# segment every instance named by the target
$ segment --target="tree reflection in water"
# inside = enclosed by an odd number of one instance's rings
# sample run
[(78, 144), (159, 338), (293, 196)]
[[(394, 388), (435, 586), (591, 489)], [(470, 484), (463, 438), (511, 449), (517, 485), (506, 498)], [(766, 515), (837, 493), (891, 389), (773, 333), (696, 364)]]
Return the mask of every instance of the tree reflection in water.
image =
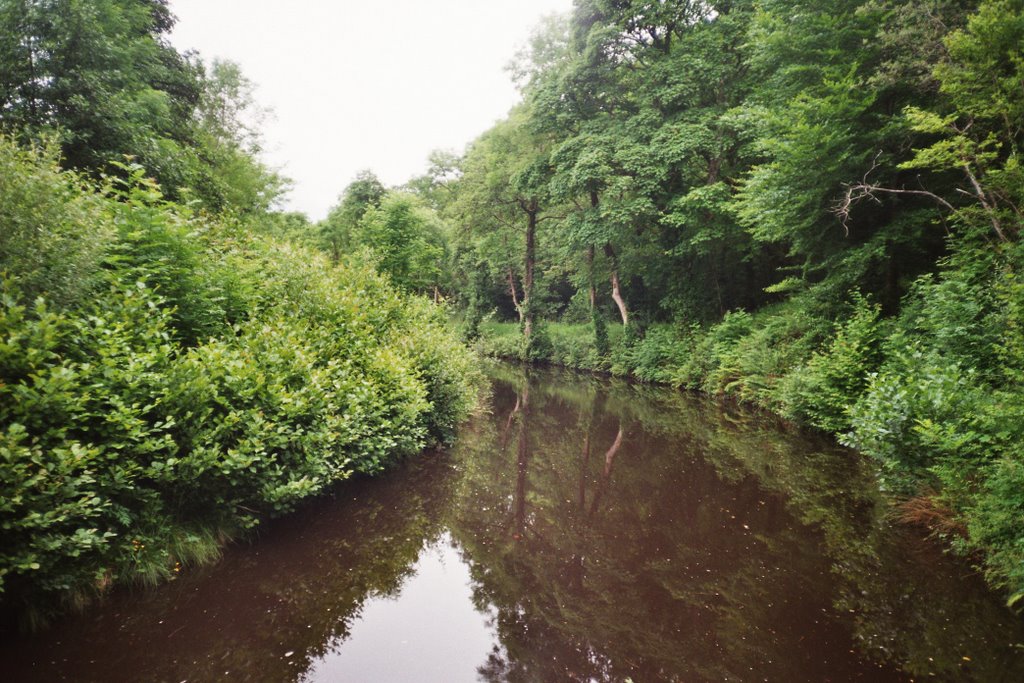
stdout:
[[(950, 679), (1019, 680), (1022, 662), (1009, 644), (1022, 641), (1020, 624), (976, 581), (913, 530), (892, 528), (870, 469), (855, 456), (774, 420), (663, 390), (502, 368), (496, 386), (493, 413), (504, 425), (498, 449), (464, 441), (457, 456), (464, 477), (448, 523), (471, 565), (477, 606), (494, 606), (500, 643), (479, 673), (489, 681), (578, 680), (902, 680), (931, 673)], [(506, 450), (515, 438), (514, 464)]]
[[(668, 390), (556, 373), (495, 366), (492, 410), (465, 427), (453, 452), (412, 459), (384, 477), (347, 483), (335, 496), (269, 526), (254, 547), (231, 547), (220, 565), (187, 574), (160, 590), (114, 596), (106, 605), (35, 638), (0, 642), (6, 680), (250, 680), (326, 680), (355, 641), (367, 607), (390, 600), (404, 624), (423, 612), (402, 611), (403, 592), (424, 556), (451, 557), (468, 565), (474, 605), (467, 605), (465, 587), (445, 598), (442, 587), (419, 586), (441, 606), (439, 616), (420, 625), (437, 637), (496, 644), (486, 661), (458, 661), (487, 681), (796, 681), (889, 680), (1024, 681), (1022, 626), (961, 562), (947, 556), (917, 530), (892, 525), (872, 471), (862, 459), (777, 420)], [(387, 630), (358, 645), (425, 677), (445, 665), (397, 645)], [(438, 632), (447, 615), (473, 615), (475, 607), (485, 618), (464, 620), (484, 632)]]

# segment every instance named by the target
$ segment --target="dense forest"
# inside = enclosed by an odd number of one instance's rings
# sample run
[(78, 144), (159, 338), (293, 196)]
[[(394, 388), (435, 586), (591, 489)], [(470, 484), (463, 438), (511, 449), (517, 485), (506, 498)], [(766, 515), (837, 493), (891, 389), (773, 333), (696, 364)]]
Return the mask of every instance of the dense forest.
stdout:
[(238, 66), (177, 52), (166, 39), (174, 20), (164, 0), (0, 0), (0, 272), (0, 587), (4, 601), (37, 605), (80, 600), (118, 582), (158, 579), (215, 553), (218, 544), (355, 472), (377, 472), (392, 456), (451, 439), (481, 384), (471, 352), (626, 376), (758, 404), (798, 423), (828, 431), (873, 461), (906, 520), (926, 525), (980, 566), (1014, 606), (1024, 598), (1024, 285), (1017, 273), (1023, 268), (1024, 4), (1021, 0), (576, 0), (571, 14), (546, 19), (508, 69), (522, 92), (521, 103), (460, 153), (435, 152), (424, 174), (390, 189), (368, 170), (345, 188), (328, 217), (317, 223), (276, 208), (289, 182), (261, 161), (260, 109)]
[(626, 375), (760, 404), (795, 421), (826, 430), (879, 463), (884, 485), (904, 501), (903, 516), (930, 526), (957, 549), (980, 558), (991, 581), (1016, 602), (1024, 598), (1024, 288), (1021, 281), (1024, 117), (1024, 2), (1006, 0), (651, 1), (577, 0), (570, 16), (547, 19), (509, 69), (523, 94), (521, 105), (470, 145), (463, 156), (436, 153), (426, 174), (389, 191), (369, 172), (352, 184), (314, 237), (339, 254), (360, 244), (375, 249), (393, 281), (416, 291), (439, 293), (455, 302), (464, 336), (488, 354)]

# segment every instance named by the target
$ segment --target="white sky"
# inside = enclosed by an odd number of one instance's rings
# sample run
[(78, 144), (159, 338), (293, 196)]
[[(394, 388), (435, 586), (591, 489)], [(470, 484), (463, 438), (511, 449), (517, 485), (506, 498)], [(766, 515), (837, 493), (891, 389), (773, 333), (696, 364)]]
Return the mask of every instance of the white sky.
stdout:
[(313, 221), (322, 218), (357, 172), (369, 167), (388, 185), (400, 184), (425, 170), (427, 154), (435, 148), (461, 152), (465, 145), (505, 115), (519, 97), (504, 69), (543, 15), (570, 10), (572, 0), (289, 0), (171, 0), (170, 4), (179, 21), (171, 39), (179, 50), (196, 49), (207, 62), (216, 57), (234, 60), (258, 87), (257, 99), (274, 110), (274, 118), (266, 123), (267, 161), (295, 181), (288, 208), (305, 212)]

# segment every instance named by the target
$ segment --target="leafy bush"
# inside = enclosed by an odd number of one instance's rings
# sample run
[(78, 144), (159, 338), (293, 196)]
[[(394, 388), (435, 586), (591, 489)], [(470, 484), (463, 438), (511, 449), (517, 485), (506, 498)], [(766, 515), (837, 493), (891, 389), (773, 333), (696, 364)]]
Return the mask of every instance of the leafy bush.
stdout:
[(425, 386), (430, 410), (424, 415), (427, 432), (431, 440), (439, 444), (448, 444), (454, 439), (457, 426), (474, 407), (484, 380), (476, 357), (466, 353), (465, 349), (451, 333), (440, 309), (423, 299), (415, 299), (408, 302), (409, 318), (405, 325), (406, 331), (399, 342)]
[(837, 327), (837, 332), (827, 349), (815, 352), (805, 364), (796, 368), (785, 377), (780, 388), (780, 400), (787, 416), (803, 420), (833, 433), (846, 432), (850, 427), (849, 411), (867, 387), (869, 375), (877, 370), (881, 360), (881, 341), (885, 332), (879, 321), (880, 308), (857, 296), (852, 317)]
[[(83, 192), (75, 176), (57, 171), (50, 162), (0, 144), (1, 197), (7, 221), (36, 227), (19, 235), (27, 255), (34, 240), (52, 241), (81, 262), (63, 271), (55, 252), (35, 260), (6, 259), (0, 313), (0, 589), (5, 600), (47, 609), (58, 599), (79, 600), (117, 582), (165, 579), (184, 563), (213, 557), (219, 542), (355, 473), (377, 473), (395, 458), (452, 438), (456, 426), (473, 407), (480, 382), (472, 357), (445, 325), (440, 311), (429, 302), (401, 295), (370, 267), (350, 264), (333, 266), (322, 256), (296, 246), (247, 235), (244, 227), (197, 218), (163, 200), (157, 187), (133, 170), (128, 185), (105, 195)], [(46, 204), (42, 224), (31, 203), (38, 198)], [(75, 236), (84, 215), (98, 224)], [(51, 286), (60, 296), (58, 306), (47, 298)], [(7, 195), (31, 199), (6, 202)]]
[(994, 584), (1007, 590), (1011, 606), (1018, 607), (1024, 598), (1024, 519), (1024, 454), (1018, 442), (1016, 446), (986, 468), (983, 486), (967, 516), (970, 547), (986, 552), (987, 575)]
[[(735, 311), (726, 313), (721, 322), (713, 326), (704, 334), (695, 333), (696, 340), (687, 360), (673, 372), (673, 383), (690, 388), (702, 388), (717, 393), (717, 384), (732, 371), (722, 366), (740, 340), (753, 330), (753, 317), (745, 311)], [(714, 373), (717, 379), (709, 383), (707, 381)]]
[(687, 340), (680, 338), (675, 329), (669, 326), (660, 325), (648, 328), (644, 337), (630, 349), (629, 360), (632, 375), (645, 382), (668, 383), (672, 382), (675, 368), (685, 363), (690, 351)]
[(983, 452), (984, 446), (976, 440), (979, 415), (976, 409), (983, 397), (978, 393), (972, 372), (908, 343), (908, 348), (891, 357), (880, 372), (871, 376), (864, 396), (850, 411), (852, 431), (842, 438), (844, 442), (879, 460), (895, 481), (906, 488), (908, 478), (930, 478), (929, 472), (943, 453), (959, 453), (963, 457), (971, 457), (963, 449), (970, 449), (975, 456)]
[(214, 247), (207, 233), (216, 228), (195, 220), (164, 199), (154, 180), (146, 178), (140, 165), (122, 165), (126, 178), (107, 190), (116, 201), (106, 203), (117, 232), (116, 240), (109, 247), (106, 263), (118, 281), (144, 281), (162, 297), (162, 306), (170, 313), (172, 333), (183, 345), (192, 346), (203, 340), (226, 333), (232, 324), (247, 316), (247, 292), (241, 291), (244, 285), (231, 267), (220, 259), (210, 257), (208, 251)]
[(480, 326), (480, 336), (474, 346), (480, 354), (489, 357), (507, 359), (521, 359), (521, 332), (515, 323), (500, 323), (492, 321), (487, 321)]
[(29, 303), (44, 293), (52, 304), (63, 307), (88, 299), (97, 282), (99, 267), (109, 240), (111, 227), (105, 215), (106, 203), (97, 195), (79, 190), (80, 178), (59, 170), (56, 150), (34, 151), (21, 150), (8, 138), (0, 136), (0, 272), (18, 277), (17, 295)]

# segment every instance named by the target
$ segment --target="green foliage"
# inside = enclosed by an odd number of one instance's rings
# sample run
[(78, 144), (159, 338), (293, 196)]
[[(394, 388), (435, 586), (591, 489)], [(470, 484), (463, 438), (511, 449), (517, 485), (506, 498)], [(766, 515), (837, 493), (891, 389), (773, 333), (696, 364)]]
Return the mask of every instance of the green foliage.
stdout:
[(425, 386), (429, 410), (423, 417), (430, 441), (437, 444), (449, 444), (455, 439), (457, 426), (475, 408), (479, 392), (485, 382), (476, 357), (467, 353), (465, 348), (452, 333), (441, 309), (420, 298), (407, 301), (410, 312), (405, 334), (399, 342), (410, 360), (417, 375)]
[(339, 203), (331, 209), (326, 219), (319, 224), (320, 244), (336, 262), (356, 244), (356, 234), (360, 221), (369, 209), (379, 206), (387, 191), (379, 179), (370, 170), (360, 171), (355, 180), (348, 185), (342, 193)]
[(753, 320), (750, 314), (741, 310), (726, 313), (721, 322), (703, 334), (698, 335), (694, 341), (692, 350), (685, 361), (673, 375), (674, 383), (689, 388), (701, 388), (705, 380), (714, 373), (723, 374), (719, 369), (723, 361), (732, 351), (741, 339), (752, 331)]
[(510, 359), (520, 359), (521, 335), (518, 326), (512, 323), (497, 323), (489, 320), (480, 326), (480, 335), (476, 343), (475, 347), (481, 355), (497, 358)]
[(260, 126), (268, 113), (256, 103), (254, 94), (255, 86), (234, 63), (215, 59), (202, 81), (203, 88), (195, 112), (195, 137), (199, 145), (201, 160), (200, 177), (193, 181), (193, 188), (211, 209), (232, 211), (250, 216), (257, 216), (269, 210), (281, 197), (290, 182), (259, 160), (264, 145)]
[(164, 2), (139, 2), (135, 0), (103, 0), (38, 2), (13, 0), (0, 4), (0, 73), (0, 100), (4, 101), (3, 128), (6, 133), (32, 137), (50, 131), (59, 131), (64, 155), (72, 167), (102, 170), (107, 162), (120, 160), (124, 154), (136, 154), (168, 180), (187, 176), (190, 157), (186, 145), (192, 105), (198, 99), (200, 87), (195, 66), (170, 46), (165, 37), (175, 23)]
[(169, 311), (175, 335), (187, 347), (226, 332), (233, 323), (241, 321), (246, 315), (245, 285), (227, 264), (204, 256), (205, 227), (166, 201), (154, 181), (145, 177), (144, 171), (139, 165), (122, 166), (126, 179), (117, 181), (110, 191), (114, 201), (107, 204), (118, 233), (116, 241), (109, 247), (106, 264), (113, 271), (110, 275), (120, 281), (141, 281), (155, 289), (163, 300), (162, 306)]
[[(536, 255), (537, 280), (548, 287), (547, 310), (564, 322), (549, 325), (551, 348), (527, 354), (493, 326), (482, 326), (479, 347), (491, 354), (547, 361), (734, 397), (836, 434), (879, 463), (888, 487), (906, 495), (936, 495), (951, 518), (943, 528), (965, 529), (957, 548), (982, 551), (992, 580), (1024, 603), (1020, 478), (1024, 352), (1021, 234), (1024, 179), (1022, 152), (1024, 5), (1018, 0), (824, 0), (775, 0), (717, 3), (622, 3), (588, 0), (578, 3), (568, 26), (549, 22), (517, 65), (526, 103), (511, 117), (480, 137), (465, 160), (445, 215), (456, 224), (489, 231), (489, 238), (459, 245), (469, 263), (484, 263), (491, 288), (474, 286), (508, 320), (515, 309), (502, 303), (523, 271), (512, 255), (522, 250), (518, 235), (505, 230), (513, 213), (498, 214), (526, 184), (550, 204), (544, 250)], [(610, 293), (628, 309), (630, 324), (619, 338), (604, 340), (604, 316), (612, 311)], [(584, 324), (594, 297), (593, 325)]]
[(409, 291), (426, 293), (441, 286), (446, 253), (442, 226), (434, 211), (422, 205), (414, 196), (391, 192), (382, 199), (379, 207), (370, 206), (365, 211), (354, 234), (353, 245), (372, 249), (378, 261), (378, 269), (389, 276), (396, 286)]
[(591, 316), (594, 333), (594, 344), (595, 350), (598, 355), (604, 356), (608, 354), (610, 350), (610, 345), (607, 324), (604, 317), (596, 307), (591, 310)]
[(215, 61), (208, 71), (192, 54), (178, 52), (167, 38), (175, 22), (165, 0), (5, 0), (0, 5), (0, 131), (25, 143), (53, 138), (59, 143), (64, 163), (98, 178), (129, 157), (148, 169), (172, 199), (199, 199), (208, 210), (258, 213), (272, 206), (288, 182), (260, 161), (259, 111), (252, 96), (253, 86), (233, 63)]
[(678, 337), (676, 330), (668, 326), (656, 326), (648, 329), (643, 339), (631, 347), (629, 355), (630, 374), (645, 382), (671, 383), (673, 376), (673, 370), (685, 361), (689, 349)]
[(979, 443), (972, 445), (978, 418), (975, 408), (980, 397), (974, 393), (971, 373), (934, 354), (930, 354), (912, 346), (892, 357), (870, 381), (864, 396), (851, 411), (852, 433), (844, 439), (850, 445), (878, 459), (904, 489), (908, 477), (922, 476), (929, 479), (928, 469), (936, 464), (938, 453), (933, 447), (953, 452), (968, 447), (977, 455), (984, 447)]
[[(163, 0), (10, 1), (0, 4), (0, 129), (50, 152), (28, 152), (0, 138), (0, 274), (4, 279), (2, 370), (4, 520), (5, 580), (51, 592), (168, 571), (168, 547), (210, 548), (203, 519), (231, 532), (353, 473), (378, 471), (392, 455), (451, 439), (479, 378), (433, 306), (406, 293), (450, 294), (465, 310), (465, 334), (486, 354), (632, 376), (752, 402), (835, 433), (880, 463), (889, 486), (908, 494), (934, 489), (967, 532), (959, 547), (987, 551), (991, 580), (1022, 597), (1020, 497), (1024, 350), (1021, 235), (1024, 6), (1019, 0), (773, 0), (702, 3), (579, 1), (571, 17), (547, 21), (513, 67), (525, 101), (472, 144), (463, 158), (434, 153), (428, 174), (391, 193), (368, 171), (349, 185), (327, 219), (313, 228), (300, 217), (267, 214), (286, 182), (263, 164), (252, 85), (232, 63), (214, 62), (208, 69), (166, 43), (173, 20)], [(65, 163), (103, 183), (102, 193), (57, 168), (57, 146)], [(216, 221), (167, 199), (219, 212)], [(334, 268), (299, 245), (323, 247)], [(607, 325), (615, 308), (630, 325)]]
[[(1024, 590), (1024, 552), (1021, 541), (1024, 511), (1024, 454), (1018, 445), (986, 468), (983, 488), (968, 518), (968, 528), (971, 546), (986, 552), (987, 575), (991, 581), (1011, 594), (1009, 602), (1012, 607), (1019, 609)], [(1015, 418), (1021, 418), (1021, 407), (1018, 402)]]
[(876, 371), (881, 360), (881, 341), (885, 331), (879, 324), (880, 308), (859, 297), (854, 300), (854, 309), (851, 316), (841, 324), (828, 347), (812, 355), (805, 365), (795, 368), (786, 378), (779, 392), (788, 416), (806, 421), (829, 432), (844, 433), (850, 428), (849, 412), (866, 388), (869, 375)]
[[(369, 266), (335, 266), (303, 247), (247, 234), (237, 224), (211, 222), (169, 203), (136, 166), (125, 167), (126, 179), (102, 195), (81, 187), (79, 178), (0, 140), (5, 220), (19, 228), (10, 242), (27, 255), (38, 242), (38, 255), (6, 259), (0, 322), (0, 585), (5, 601), (50, 610), (58, 599), (81, 600), (116, 582), (152, 581), (173, 576), (180, 564), (212, 557), (217, 539), (232, 536), (355, 473), (378, 473), (394, 458), (452, 438), (457, 425), (473, 407), (480, 381), (473, 359), (444, 324), (441, 311), (426, 300), (406, 298)], [(74, 258), (62, 264), (58, 252)]]
[(99, 283), (98, 270), (110, 232), (110, 225), (105, 219), (104, 205), (95, 195), (80, 192), (75, 178), (62, 176), (56, 160), (56, 151), (51, 149), (41, 152), (19, 149), (10, 139), (0, 136), (0, 268), (0, 272), (18, 276), (18, 293), (27, 303), (44, 294), (53, 303), (60, 306), (70, 305), (87, 298)]

